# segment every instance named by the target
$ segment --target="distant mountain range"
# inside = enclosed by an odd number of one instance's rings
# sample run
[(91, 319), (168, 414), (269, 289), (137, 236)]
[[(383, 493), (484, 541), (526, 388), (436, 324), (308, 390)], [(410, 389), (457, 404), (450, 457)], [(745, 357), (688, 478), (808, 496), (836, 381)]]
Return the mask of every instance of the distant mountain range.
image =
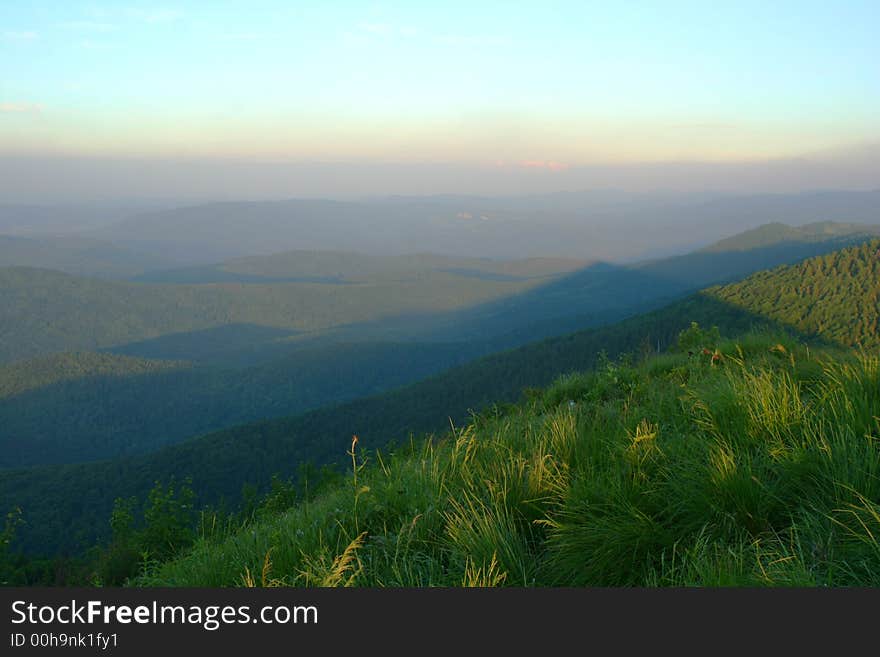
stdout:
[(0, 267), (26, 267), (52, 269), (79, 276), (115, 279), (126, 279), (140, 275), (147, 271), (162, 270), (174, 267), (176, 263), (158, 254), (147, 255), (103, 241), (75, 236), (51, 237), (25, 237), (0, 234)]
[(93, 231), (88, 236), (128, 248), (196, 264), (290, 250), (345, 250), (377, 255), (397, 255), (427, 251), (460, 256), (518, 259), (537, 255), (592, 260), (631, 261), (689, 251), (731, 234), (771, 222), (801, 224), (825, 221), (879, 224), (880, 191), (842, 191), (748, 196), (641, 194), (599, 190), (531, 196), (488, 198), (461, 196), (399, 197), (343, 201), (308, 199), (277, 201), (215, 203), (144, 213)]

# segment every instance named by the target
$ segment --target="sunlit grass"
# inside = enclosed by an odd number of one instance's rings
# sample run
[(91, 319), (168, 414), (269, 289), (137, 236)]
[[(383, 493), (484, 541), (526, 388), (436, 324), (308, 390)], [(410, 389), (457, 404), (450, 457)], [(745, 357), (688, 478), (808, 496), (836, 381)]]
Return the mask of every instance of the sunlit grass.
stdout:
[(534, 391), (520, 405), (474, 418), (470, 425), (384, 454), (353, 443), (348, 481), (316, 498), (222, 536), (204, 536), (186, 555), (162, 565), (136, 583), (148, 585), (229, 586), (827, 586), (880, 585), (880, 368), (876, 357), (805, 348), (779, 335), (749, 335), (704, 354), (667, 353), (638, 364), (602, 362), (594, 372), (566, 376), (541, 393)]

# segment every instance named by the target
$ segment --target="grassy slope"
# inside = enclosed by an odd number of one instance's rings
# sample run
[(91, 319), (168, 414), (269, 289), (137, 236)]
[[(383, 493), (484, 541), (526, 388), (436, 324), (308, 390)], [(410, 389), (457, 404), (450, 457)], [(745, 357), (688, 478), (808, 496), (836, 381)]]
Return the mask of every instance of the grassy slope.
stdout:
[(257, 522), (227, 537), (204, 536), (190, 552), (137, 583), (162, 586), (309, 585), (411, 586), (462, 585), (674, 585), (880, 585), (880, 426), (880, 364), (876, 357), (859, 359), (822, 349), (808, 349), (777, 336), (751, 335), (719, 345), (723, 360), (682, 353), (653, 357), (635, 367), (607, 364), (596, 372), (563, 377), (540, 395), (505, 412), (485, 415), (441, 438), (383, 454), (357, 446), (348, 481), (315, 500)]
[[(880, 364), (876, 356), (856, 358), (829, 348), (809, 348), (763, 334), (720, 346), (725, 357), (715, 365), (699, 352), (655, 357), (636, 368), (606, 365), (594, 373), (565, 377), (527, 404), (480, 418), (443, 440), (382, 458), (378, 453), (364, 469), (352, 468), (353, 481), (315, 502), (301, 505), (229, 537), (204, 537), (188, 555), (165, 566), (141, 584), (180, 585), (458, 585), (879, 585), (880, 576)], [(773, 306), (778, 320), (807, 317), (829, 303), (837, 306), (837, 325), (850, 326), (854, 289), (877, 295), (876, 242), (707, 292), (702, 299), (764, 299), (772, 289), (800, 281), (799, 294)], [(869, 330), (858, 342), (874, 344), (877, 332)]]

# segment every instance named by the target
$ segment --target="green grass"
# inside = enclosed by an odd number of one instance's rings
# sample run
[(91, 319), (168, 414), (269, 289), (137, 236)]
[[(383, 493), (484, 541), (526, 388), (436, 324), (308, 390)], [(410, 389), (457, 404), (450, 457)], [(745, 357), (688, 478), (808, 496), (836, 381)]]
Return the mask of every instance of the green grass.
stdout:
[(593, 372), (568, 375), (520, 404), (473, 417), (467, 425), (387, 453), (351, 446), (349, 479), (312, 500), (258, 520), (228, 535), (203, 535), (190, 551), (142, 576), (133, 584), (163, 586), (819, 586), (880, 585), (880, 371), (877, 356), (804, 346), (779, 335), (751, 334), (718, 345), (720, 360), (700, 354), (666, 353), (635, 364), (604, 362)]

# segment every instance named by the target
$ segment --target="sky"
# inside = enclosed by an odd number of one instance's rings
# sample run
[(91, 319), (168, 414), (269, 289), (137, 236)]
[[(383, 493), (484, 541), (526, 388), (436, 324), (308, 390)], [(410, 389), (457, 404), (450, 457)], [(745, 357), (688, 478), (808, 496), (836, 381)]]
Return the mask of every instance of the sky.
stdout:
[[(730, 184), (730, 170), (750, 170), (737, 184), (762, 183), (761, 170), (790, 166), (771, 187), (880, 186), (875, 174), (880, 133), (880, 2), (863, 2), (563, 2), (293, 2), (289, 0), (212, 1), (147, 4), (1, 0), (0, 17), (0, 169), (45, 167), (48, 193), (78, 161), (112, 169), (115, 161), (142, 162), (146, 170), (160, 162), (191, 163), (175, 185), (198, 184), (206, 165), (229, 164), (207, 187), (230, 181), (243, 165), (270, 164), (326, 172), (316, 189), (361, 194), (364, 171), (379, 192), (480, 191), (478, 179), (487, 192), (608, 184), (661, 186)], [(302, 194), (307, 184), (281, 185), (254, 194)], [(671, 174), (702, 162), (709, 177)], [(130, 193), (153, 193), (130, 180)], [(0, 196), (14, 191), (0, 183)]]

